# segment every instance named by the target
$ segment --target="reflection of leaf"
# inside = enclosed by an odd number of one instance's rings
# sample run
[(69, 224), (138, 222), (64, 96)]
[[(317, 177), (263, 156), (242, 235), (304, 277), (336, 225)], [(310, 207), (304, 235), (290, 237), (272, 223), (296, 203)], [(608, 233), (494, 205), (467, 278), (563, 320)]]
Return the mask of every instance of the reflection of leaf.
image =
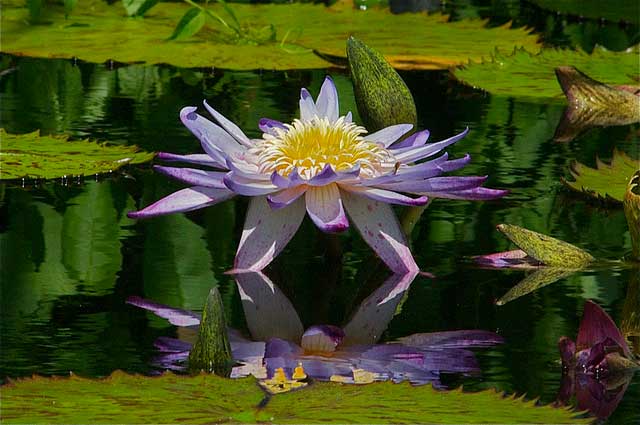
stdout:
[[(192, 39), (200, 43), (182, 43), (179, 49), (172, 43), (162, 43), (173, 31), (176, 23), (190, 7), (180, 3), (162, 2), (154, 7), (154, 17), (124, 21), (116, 9), (101, 1), (87, 1), (86, 6), (77, 9), (72, 18), (73, 23), (91, 25), (86, 27), (77, 26), (64, 28), (62, 24), (63, 17), (52, 17), (53, 25), (30, 27), (24, 22), (27, 12), (17, 0), (9, 0), (9, 7), (3, 2), (2, 25), (3, 52), (36, 57), (74, 57), (94, 63), (103, 63), (110, 59), (125, 63), (143, 61), (151, 64), (166, 63), (182, 67), (215, 67), (233, 69), (302, 69), (325, 68), (330, 64), (313, 53), (313, 49), (341, 57), (345, 56), (345, 40), (352, 34), (359, 37), (372, 47), (379, 49), (395, 67), (407, 69), (441, 69), (465, 62), (469, 59), (479, 60), (497, 48), (508, 52), (519, 46), (535, 52), (539, 49), (536, 36), (528, 34), (526, 29), (510, 29), (506, 27), (486, 28), (483, 20), (469, 20), (447, 23), (448, 17), (443, 15), (409, 14), (393, 15), (387, 10), (372, 10), (362, 13), (348, 4), (340, 2), (328, 8), (322, 5), (296, 3), (283, 5), (234, 4), (233, 8), (239, 21), (258, 29), (273, 25), (281, 39), (267, 45), (233, 44), (210, 40), (211, 34), (199, 34)], [(309, 49), (292, 54), (283, 49), (280, 42), (289, 29), (305, 28), (294, 43)], [(211, 11), (222, 15), (224, 6), (217, 4), (209, 6)]]
[(160, 377), (143, 377), (116, 372), (104, 380), (92, 380), (73, 376), (69, 378), (32, 378), (16, 381), (3, 387), (3, 422), (62, 423), (95, 423), (104, 421), (122, 423), (215, 423), (228, 421), (247, 423), (267, 422), (274, 423), (388, 423), (487, 423), (589, 423), (590, 419), (577, 419), (575, 413), (565, 408), (541, 407), (535, 402), (524, 402), (521, 398), (507, 397), (493, 390), (467, 394), (460, 390), (438, 391), (428, 386), (415, 387), (390, 383), (376, 383), (365, 385), (340, 385), (333, 383), (316, 383), (300, 390), (272, 396), (268, 400), (253, 378), (230, 380), (211, 375), (201, 375), (190, 377), (165, 374)]
[(596, 168), (591, 168), (578, 162), (572, 163), (570, 173), (575, 181), (562, 180), (569, 188), (597, 198), (622, 202), (626, 191), (629, 180), (634, 173), (640, 169), (640, 160), (634, 160), (623, 152), (614, 149), (613, 157), (609, 165), (596, 158)]
[(595, 259), (589, 253), (568, 243), (518, 226), (505, 224), (500, 224), (496, 228), (531, 257), (550, 267), (557, 267), (565, 269), (581, 269)]
[(526, 277), (499, 299), (496, 302), (497, 305), (503, 305), (507, 303), (532, 292), (544, 286), (548, 285), (573, 274), (576, 270), (571, 270), (555, 267), (541, 267), (528, 275)]
[(636, 1), (616, 1), (608, 2), (604, 8), (601, 0), (530, 0), (535, 4), (542, 8), (556, 12), (576, 15), (582, 18), (599, 19), (605, 19), (614, 22), (625, 21), (636, 25), (640, 24), (640, 3)]
[(638, 169), (629, 180), (623, 201), (623, 205), (625, 214), (629, 228), (632, 243), (633, 259), (636, 261), (640, 261), (640, 161), (639, 164)]
[(2, 161), (2, 169), (0, 173), (0, 180), (17, 179), (23, 177), (51, 179), (49, 178), (67, 177), (111, 172), (127, 164), (137, 164), (151, 160), (154, 154), (140, 151), (134, 146), (108, 145), (93, 143), (86, 141), (68, 141), (66, 136), (40, 136), (38, 132), (19, 135), (9, 134), (0, 128), (0, 137), (2, 141), (2, 150), (0, 154)]
[(554, 137), (555, 141), (570, 141), (583, 131), (595, 126), (605, 126), (626, 125), (640, 121), (640, 97), (625, 89), (612, 87), (594, 80), (574, 67), (558, 67), (555, 71), (559, 82), (569, 102), (562, 119), (558, 125)]
[(553, 69), (562, 66), (573, 66), (597, 80), (612, 85), (636, 84), (639, 73), (638, 64), (639, 44), (622, 52), (612, 52), (600, 47), (596, 48), (591, 55), (580, 51), (553, 49), (547, 49), (536, 55), (523, 50), (518, 50), (511, 55), (495, 54), (491, 61), (470, 64), (454, 71), (455, 76), (463, 82), (496, 94), (525, 98), (545, 102), (552, 98), (560, 100), (561, 90), (556, 81)]
[[(87, 291), (102, 294), (111, 290), (115, 282), (117, 274), (121, 267), (121, 248), (118, 238), (121, 224), (112, 197), (112, 185), (108, 182), (97, 183), (92, 182), (86, 184), (84, 192), (72, 199), (64, 214), (62, 233), (62, 261), (71, 278), (83, 285)], [(132, 222), (123, 215), (121, 219), (125, 222)]]

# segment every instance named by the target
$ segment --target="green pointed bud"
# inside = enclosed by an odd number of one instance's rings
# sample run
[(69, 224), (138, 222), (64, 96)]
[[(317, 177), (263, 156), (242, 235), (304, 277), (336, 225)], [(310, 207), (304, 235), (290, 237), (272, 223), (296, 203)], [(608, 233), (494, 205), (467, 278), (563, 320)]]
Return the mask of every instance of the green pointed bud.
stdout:
[(594, 261), (594, 258), (587, 252), (568, 243), (518, 226), (505, 224), (500, 224), (496, 228), (528, 255), (533, 258), (548, 266), (561, 268), (566, 270), (571, 269), (580, 269)]
[(227, 330), (222, 300), (217, 287), (213, 287), (210, 291), (206, 301), (199, 329), (197, 340), (192, 349), (189, 355), (189, 370), (192, 372), (198, 372), (203, 371), (216, 373), (216, 375), (229, 377), (232, 369), (233, 363), (230, 344), (228, 339)]
[(640, 169), (630, 178), (623, 201), (624, 209), (630, 233), (632, 244), (632, 256), (634, 261), (640, 261)]
[(400, 124), (410, 124), (417, 125), (417, 116), (416, 107), (412, 96), (407, 86), (399, 75), (380, 53), (351, 36), (347, 42), (347, 56), (350, 68), (358, 111), (363, 123), (369, 132), (374, 132), (391, 125)]

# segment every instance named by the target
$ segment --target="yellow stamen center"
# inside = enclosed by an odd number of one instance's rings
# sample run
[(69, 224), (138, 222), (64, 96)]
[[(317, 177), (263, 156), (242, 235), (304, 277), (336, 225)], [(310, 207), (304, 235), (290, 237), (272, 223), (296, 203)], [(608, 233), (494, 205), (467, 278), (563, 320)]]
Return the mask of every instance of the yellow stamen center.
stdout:
[(345, 171), (359, 165), (361, 176), (374, 177), (392, 171), (396, 162), (393, 154), (379, 144), (364, 140), (362, 135), (367, 132), (363, 127), (345, 122), (343, 116), (331, 123), (327, 118), (317, 118), (307, 121), (295, 120), (292, 125), (285, 124), (287, 129), (274, 128), (275, 134), (264, 134), (262, 139), (249, 151), (256, 158), (260, 172), (267, 173), (277, 172), (283, 176), (288, 176), (295, 167), (302, 178), (309, 179), (318, 174), (328, 163), (336, 171)]

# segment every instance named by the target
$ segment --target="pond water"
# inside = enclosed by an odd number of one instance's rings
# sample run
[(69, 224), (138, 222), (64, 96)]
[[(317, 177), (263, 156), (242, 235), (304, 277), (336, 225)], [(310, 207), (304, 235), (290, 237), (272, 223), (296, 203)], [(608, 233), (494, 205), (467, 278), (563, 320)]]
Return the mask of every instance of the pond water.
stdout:
[[(506, 339), (504, 345), (475, 351), (483, 373), (476, 377), (446, 376), (442, 381), (449, 387), (463, 386), (468, 390), (491, 388), (552, 402), (560, 387), (561, 369), (556, 342), (561, 335), (575, 337), (585, 299), (595, 300), (619, 323), (627, 293), (638, 290), (638, 270), (610, 264), (573, 274), (498, 308), (494, 302), (524, 277), (524, 272), (483, 270), (473, 267), (467, 257), (505, 250), (511, 246), (494, 227), (500, 223), (514, 224), (557, 237), (590, 251), (595, 257), (618, 260), (631, 252), (630, 238), (622, 209), (590, 203), (565, 189), (560, 182), (573, 159), (593, 166), (596, 157), (610, 159), (614, 148), (638, 155), (638, 125), (593, 130), (568, 144), (553, 143), (552, 138), (564, 108), (563, 102), (529, 103), (523, 99), (490, 96), (455, 83), (446, 72), (402, 72), (416, 100), (420, 128), (430, 128), (432, 140), (444, 139), (469, 126), (470, 134), (448, 150), (453, 158), (469, 152), (474, 160), (463, 171), (464, 175), (490, 175), (486, 186), (509, 189), (512, 193), (503, 200), (488, 202), (434, 200), (410, 237), (417, 264), (437, 278), (417, 277), (402, 306), (382, 336), (383, 342), (414, 333), (461, 329), (495, 330)], [(22, 182), (0, 185), (1, 310), (0, 333), (2, 344), (0, 379), (34, 374), (104, 376), (116, 370), (153, 373), (154, 341), (159, 336), (178, 336), (176, 328), (124, 302), (132, 294), (176, 307), (199, 311), (211, 286), (219, 285), (231, 327), (247, 330), (239, 293), (232, 278), (223, 272), (231, 268), (247, 205), (242, 198), (200, 211), (135, 222), (126, 217), (127, 212), (146, 205), (182, 186), (153, 173), (149, 165), (80, 181)], [(116, 66), (8, 57), (2, 59), (17, 68), (0, 80), (0, 111), (5, 129), (13, 134), (34, 131), (137, 145), (148, 151), (199, 152), (199, 143), (182, 125), (177, 114), (184, 105), (200, 105), (204, 98), (253, 137), (260, 136), (256, 121), (263, 116), (289, 122), (297, 114), (299, 89), (306, 86), (316, 94), (327, 70), (283, 72), (234, 72), (218, 70), (186, 70), (160, 66)], [(337, 246), (306, 219), (300, 232), (266, 272), (293, 303), (305, 327), (315, 324), (343, 325), (360, 301), (374, 289), (365, 285), (371, 275), (371, 251), (353, 231), (339, 237), (340, 256), (326, 254)], [(636, 374), (609, 423), (640, 423), (640, 374)], [(342, 111), (356, 110), (350, 80), (344, 69), (329, 70), (338, 85)]]

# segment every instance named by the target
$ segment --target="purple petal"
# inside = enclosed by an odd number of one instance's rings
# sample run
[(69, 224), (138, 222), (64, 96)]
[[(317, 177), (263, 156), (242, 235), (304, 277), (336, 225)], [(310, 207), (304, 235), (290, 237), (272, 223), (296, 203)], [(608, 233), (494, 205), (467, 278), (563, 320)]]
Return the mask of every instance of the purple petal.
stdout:
[(344, 180), (357, 178), (360, 172), (360, 165), (358, 164), (351, 169), (347, 171), (339, 172), (335, 172), (330, 164), (326, 164), (322, 171), (308, 181), (309, 186), (324, 186), (334, 182)]
[(286, 208), (274, 210), (270, 207), (264, 197), (258, 197), (251, 200), (249, 206), (234, 265), (236, 269), (258, 271), (267, 266), (281, 251), (295, 234), (305, 215), (305, 204), (303, 199), (298, 199)]
[(438, 196), (439, 192), (457, 192), (476, 188), (486, 182), (487, 176), (446, 176), (444, 177), (437, 177), (421, 180), (412, 180), (395, 183), (386, 184), (381, 186), (387, 189), (397, 191)]
[(583, 410), (588, 410), (598, 418), (604, 419), (610, 416), (615, 410), (622, 399), (629, 385), (632, 380), (633, 374), (629, 374), (618, 377), (617, 382), (609, 379), (599, 380), (590, 375), (580, 375), (575, 389), (577, 408)]
[(130, 212), (126, 215), (130, 218), (147, 218), (174, 213), (191, 211), (213, 205), (231, 198), (236, 194), (226, 189), (220, 189), (197, 186), (182, 189), (167, 196), (139, 211)]
[(336, 184), (331, 184), (326, 186), (313, 187), (309, 187), (305, 193), (305, 200), (307, 212), (314, 223), (324, 232), (333, 233), (345, 231), (348, 227), (349, 223), (344, 210), (339, 190)]
[(304, 88), (301, 89), (300, 108), (300, 119), (303, 121), (308, 121), (313, 119), (319, 116), (317, 108), (309, 92)]
[(504, 338), (493, 332), (481, 330), (459, 330), (455, 331), (449, 331), (429, 333), (420, 333), (397, 339), (399, 343), (409, 346), (424, 348), (434, 348), (445, 349), (458, 348), (481, 347), (488, 347), (504, 343)]
[(296, 200), (306, 192), (307, 188), (306, 186), (301, 185), (289, 189), (285, 189), (279, 192), (267, 196), (267, 200), (272, 209), (279, 209), (288, 206)]
[(269, 181), (255, 180), (240, 176), (233, 171), (226, 174), (223, 179), (225, 185), (229, 189), (237, 194), (248, 196), (257, 196), (269, 194), (280, 189), (274, 185)]
[(529, 256), (522, 250), (517, 249), (509, 251), (501, 252), (488, 255), (483, 255), (472, 257), (474, 261), (483, 266), (494, 268), (517, 268), (528, 269), (538, 267), (542, 264), (539, 261)]
[(344, 120), (346, 124), (347, 123), (351, 123), (353, 120), (352, 116), (352, 112), (350, 110), (346, 115)]
[(602, 308), (592, 301), (588, 300), (585, 304), (582, 320), (580, 325), (576, 342), (576, 349), (579, 351), (583, 349), (590, 348), (608, 339), (612, 340), (616, 344), (620, 347), (626, 357), (632, 358), (631, 352), (624, 338), (611, 318)]
[(574, 357), (576, 353), (576, 348), (575, 344), (572, 340), (564, 336), (559, 339), (558, 344), (559, 349), (562, 362), (566, 366), (573, 365), (574, 361)]
[(294, 307), (289, 300), (276, 285), (275, 285), (262, 273), (249, 272), (234, 275), (241, 299), (247, 325), (253, 339), (259, 341), (266, 341), (272, 338), (281, 338), (286, 340), (299, 341), (303, 333), (303, 326)]
[(225, 156), (242, 151), (242, 148), (230, 134), (220, 127), (196, 113), (197, 107), (184, 107), (180, 113), (180, 118), (183, 123), (201, 142), (201, 144), (206, 153), (218, 162), (221, 155)]
[(192, 344), (175, 338), (161, 336), (157, 338), (154, 342), (154, 346), (161, 352), (166, 353), (181, 353), (188, 352), (192, 349)]
[(391, 207), (387, 204), (343, 191), (342, 199), (351, 219), (367, 244), (375, 251), (382, 260), (393, 272), (403, 274), (419, 270), (409, 249), (405, 236)]
[(203, 103), (208, 112), (213, 116), (224, 129), (227, 133), (231, 135), (235, 140), (246, 147), (251, 147), (252, 145), (250, 140), (242, 131), (239, 127), (225, 117), (210, 106), (205, 100)]
[(328, 75), (324, 81), (320, 90), (316, 103), (317, 110), (320, 117), (327, 117), (331, 123), (337, 120), (339, 115), (339, 109), (338, 94), (335, 85), (330, 77)]
[(307, 351), (318, 352), (331, 352), (335, 351), (337, 346), (341, 343), (345, 335), (344, 331), (338, 327), (330, 325), (315, 325), (317, 326), (312, 326), (305, 331), (301, 339), (301, 347)]
[(430, 134), (429, 130), (423, 130), (418, 132), (417, 132), (403, 140), (396, 143), (390, 146), (389, 149), (393, 150), (398, 149), (416, 147), (424, 145), (427, 141)]
[(174, 308), (147, 300), (137, 296), (131, 296), (127, 298), (126, 303), (130, 304), (149, 311), (160, 317), (168, 320), (172, 325), (185, 327), (190, 326), (196, 326), (200, 324), (200, 316), (192, 312)]
[(362, 184), (366, 186), (373, 186), (392, 183), (403, 182), (409, 180), (419, 180), (436, 176), (442, 173), (440, 165), (445, 163), (448, 158), (448, 154), (446, 152), (439, 157), (426, 162), (420, 163), (416, 165), (403, 165), (398, 168), (397, 171), (371, 179), (364, 180)]
[(387, 328), (388, 324), (394, 316), (398, 305), (411, 285), (417, 275), (417, 272), (403, 274), (395, 274), (391, 276), (377, 289), (362, 302), (349, 322), (345, 325), (344, 329), (345, 337), (343, 343), (344, 346), (361, 345), (367, 345), (376, 343)]
[(417, 198), (413, 198), (393, 191), (377, 188), (369, 187), (347, 186), (342, 186), (343, 190), (351, 192), (357, 195), (364, 196), (371, 199), (391, 204), (410, 206), (424, 206), (429, 202), (429, 198), (426, 196), (421, 196)]
[[(200, 154), (180, 155), (169, 153), (164, 152), (160, 152), (156, 155), (158, 159), (169, 162), (181, 162), (190, 163), (218, 168), (226, 169), (226, 165), (225, 161), (220, 162), (214, 159), (206, 154)], [(221, 155), (220, 158), (224, 159)]]
[(153, 169), (160, 173), (191, 185), (198, 186), (222, 189), (227, 189), (223, 182), (223, 178), (226, 172), (208, 171), (198, 169), (186, 168), (167, 167), (155, 165)]
[(399, 139), (413, 128), (413, 124), (397, 124), (382, 129), (374, 133), (368, 135), (364, 137), (364, 140), (376, 143), (382, 144), (384, 147), (388, 147)]
[(413, 148), (399, 149), (399, 153), (394, 152), (396, 159), (402, 163), (411, 163), (430, 156), (440, 151), (446, 147), (458, 141), (467, 135), (469, 130), (467, 127), (463, 132), (448, 139), (439, 142)]
[(509, 194), (509, 190), (500, 190), (481, 187), (471, 189), (448, 192), (439, 192), (429, 194), (433, 198), (445, 198), (449, 199), (472, 200), (494, 200), (505, 196)]
[(259, 121), (259, 127), (262, 132), (273, 135), (278, 134), (273, 130), (277, 128), (287, 131), (285, 125), (281, 122), (276, 120), (265, 118), (261, 118)]

